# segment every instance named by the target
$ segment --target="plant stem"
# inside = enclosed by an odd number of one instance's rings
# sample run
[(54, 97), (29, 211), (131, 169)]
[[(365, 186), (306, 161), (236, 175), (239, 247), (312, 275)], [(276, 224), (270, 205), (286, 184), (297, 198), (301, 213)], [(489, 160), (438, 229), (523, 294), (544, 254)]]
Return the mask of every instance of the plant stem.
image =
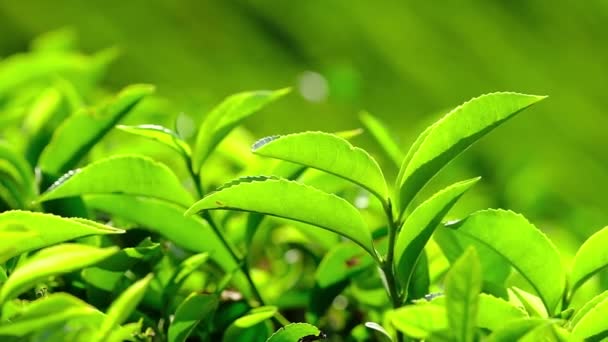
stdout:
[[(389, 238), (387, 255), (383, 263), (382, 267), (387, 283), (389, 295), (393, 308), (395, 309), (400, 307), (402, 302), (401, 294), (399, 292), (398, 284), (395, 273), (394, 262), (394, 250), (398, 229), (398, 223), (394, 219), (391, 202), (389, 200), (388, 204), (384, 208), (387, 217)], [(399, 331), (397, 331), (397, 341), (399, 342), (403, 341), (403, 334)]]
[[(235, 250), (226, 239), (213, 218), (208, 211), (204, 211), (200, 216), (207, 221), (224, 246), (229, 252), (231, 256), (238, 264), (240, 269), (245, 276), (251, 290), (254, 298), (260, 306), (264, 306), (265, 303), (250, 274), (246, 257), (240, 257), (235, 251)], [(200, 174), (196, 172), (191, 166), (191, 162), (187, 159), (187, 168), (195, 185), (196, 192), (199, 198), (203, 198), (204, 192), (201, 183)], [(274, 317), (280, 325), (284, 326), (290, 323), (278, 310)]]

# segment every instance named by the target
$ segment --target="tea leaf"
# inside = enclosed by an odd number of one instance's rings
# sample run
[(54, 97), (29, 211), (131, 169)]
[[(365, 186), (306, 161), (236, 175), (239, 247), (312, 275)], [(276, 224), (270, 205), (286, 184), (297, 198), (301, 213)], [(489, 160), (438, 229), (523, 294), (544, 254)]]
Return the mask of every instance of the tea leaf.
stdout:
[(53, 176), (59, 175), (74, 167), (95, 144), (102, 138), (145, 97), (153, 93), (154, 87), (147, 85), (132, 85), (121, 91), (111, 102), (101, 109), (99, 113), (81, 112), (73, 115), (68, 118), (58, 127), (49, 143), (40, 156), (39, 165), (43, 172)]
[(454, 158), (476, 141), (507, 120), (528, 107), (545, 98), (546, 97), (503, 92), (487, 94), (473, 99), (456, 108), (426, 130), (416, 141), (408, 153), (401, 167), (399, 176), (396, 183), (399, 190), (399, 212), (402, 213), (422, 187), (439, 171)]
[(110, 194), (114, 193), (154, 197), (186, 206), (192, 203), (192, 197), (182, 186), (176, 175), (166, 166), (147, 157), (135, 155), (122, 155), (107, 158), (90, 164), (82, 168), (71, 171), (64, 175), (45, 192), (41, 196), (39, 200), (43, 201), (74, 196), (81, 196), (87, 194)]
[(39, 252), (18, 268), (11, 274), (3, 286), (0, 291), (0, 303), (15, 297), (31, 288), (38, 282), (50, 276), (74, 271), (97, 263), (105, 259), (119, 250), (118, 247), (111, 247), (102, 249), (86, 245), (70, 244), (63, 244), (47, 248)]
[(461, 256), (451, 268), (446, 277), (445, 284), (446, 305), (450, 330), (455, 337), (456, 341), (469, 342), (475, 340), (475, 329), (478, 317), (478, 296), (481, 291), (482, 280), (481, 277), (481, 267), (475, 248), (469, 247), (463, 256)]
[(576, 254), (572, 265), (569, 284), (572, 284), (572, 292), (576, 291), (584, 282), (603, 269), (608, 266), (608, 253), (606, 253), (606, 246), (608, 243), (608, 227), (605, 227), (588, 238), (579, 249)]
[(301, 339), (307, 336), (317, 336), (322, 333), (318, 328), (310, 324), (306, 323), (294, 323), (287, 325), (278, 330), (271, 336), (265, 342), (296, 342), (301, 341)]
[(548, 312), (553, 312), (560, 302), (565, 288), (565, 273), (562, 267), (558, 251), (551, 241), (537, 228), (520, 215), (509, 211), (499, 210), (484, 210), (474, 213), (465, 219), (450, 226), (459, 233), (469, 236), (490, 247), (509, 261), (533, 287), (540, 296)]
[(195, 327), (202, 321), (206, 322), (210, 321), (219, 304), (218, 296), (214, 295), (201, 294), (197, 293), (191, 293), (178, 307), (175, 313), (175, 316), (168, 330), (168, 342), (181, 342), (185, 341)]
[(608, 299), (604, 299), (586, 312), (575, 324), (572, 329), (572, 336), (573, 340), (585, 340), (605, 332), (608, 331), (608, 323), (605, 318), (608, 317)]
[(343, 243), (335, 246), (327, 252), (319, 264), (315, 274), (315, 279), (320, 287), (325, 288), (336, 284), (346, 279), (350, 278), (354, 275), (373, 265), (375, 260), (356, 246), (351, 244)]
[(600, 303), (607, 299), (608, 299), (608, 291), (604, 291), (594, 297), (583, 305), (583, 307), (579, 309), (569, 322), (570, 326), (575, 326), (580, 320), (583, 317), (590, 311), (596, 307)]
[(101, 322), (105, 315), (90, 305), (75, 297), (66, 293), (54, 293), (45, 298), (39, 299), (31, 303), (17, 317), (12, 317), (10, 321), (0, 324), (0, 336), (11, 336), (20, 338), (24, 338), (31, 333), (37, 332), (62, 322), (73, 322), (84, 319), (90, 319)]
[(342, 198), (293, 181), (281, 179), (262, 177), (251, 177), (231, 182), (192, 205), (185, 214), (191, 215), (204, 210), (239, 210), (281, 217), (314, 225), (340, 234), (352, 240), (363, 248), (375, 258), (378, 258), (372, 242), (371, 234), (357, 209)]
[(381, 169), (375, 160), (364, 150), (353, 146), (346, 140), (335, 135), (321, 132), (305, 132), (281, 136), (267, 137), (260, 140), (253, 145), (252, 149), (253, 153), (300, 164), (325, 171), (348, 180), (366, 189), (378, 197), (385, 206), (388, 200), (388, 190)]
[(461, 196), (481, 178), (475, 178), (453, 184), (438, 192), (420, 205), (410, 214), (400, 229), (395, 246), (395, 269), (402, 288), (407, 288), (413, 273), (416, 263), (426, 244), (437, 226), (443, 218)]
[(198, 173), (203, 163), (222, 139), (244, 119), (258, 111), (270, 103), (287, 94), (291, 90), (287, 88), (273, 91), (259, 91), (245, 92), (232, 95), (228, 97), (221, 103), (214, 108), (205, 118), (198, 132), (192, 156), (192, 168)]
[(135, 126), (117, 125), (116, 128), (125, 132), (156, 141), (171, 148), (187, 158), (189, 158), (192, 152), (190, 146), (183, 140), (179, 136), (176, 132), (162, 126), (156, 125), (141, 125)]
[(66, 241), (86, 236), (93, 235), (119, 234), (125, 232), (123, 230), (104, 225), (84, 219), (76, 218), (65, 218), (49, 214), (24, 211), (8, 211), (0, 214), (0, 236), (5, 236), (4, 234), (18, 233), (22, 232), (28, 235), (28, 239), (22, 239), (19, 244), (11, 244), (8, 252), (4, 256), (7, 258), (14, 257), (26, 252), (38, 249)]
[(251, 341), (254, 336), (260, 339), (260, 336), (251, 331), (246, 330), (255, 329), (257, 325), (273, 317), (277, 312), (277, 308), (273, 306), (264, 306), (262, 307), (254, 308), (247, 314), (234, 321), (228, 328), (224, 334), (223, 341), (230, 342), (239, 340), (239, 339)]
[(537, 327), (553, 322), (550, 320), (539, 318), (526, 318), (513, 321), (505, 324), (501, 328), (497, 329), (489, 336), (488, 341), (497, 342), (507, 342), (518, 341), (524, 336), (531, 331)]
[(137, 281), (124, 291), (117, 299), (113, 301), (107, 311), (107, 315), (98, 332), (98, 340), (103, 342), (110, 333), (112, 329), (121, 324), (128, 318), (144, 296), (148, 286), (153, 278), (153, 274), (148, 274), (147, 276)]
[(502, 327), (512, 321), (527, 317), (527, 314), (521, 309), (504, 300), (482, 292), (479, 296), (477, 322), (477, 326), (483, 328), (493, 331)]
[(410, 337), (418, 339), (424, 339), (428, 337), (434, 332), (438, 332), (448, 328), (448, 322), (446, 309), (442, 306), (428, 303), (423, 304), (409, 305), (395, 310), (391, 315), (391, 321), (395, 328)]

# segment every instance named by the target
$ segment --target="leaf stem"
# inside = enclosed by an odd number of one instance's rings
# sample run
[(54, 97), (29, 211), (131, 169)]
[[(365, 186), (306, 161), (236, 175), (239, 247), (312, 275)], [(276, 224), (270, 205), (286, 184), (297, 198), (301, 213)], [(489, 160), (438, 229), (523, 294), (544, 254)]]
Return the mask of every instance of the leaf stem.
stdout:
[[(387, 219), (389, 236), (388, 249), (386, 257), (382, 264), (382, 270), (385, 276), (388, 289), (388, 293), (393, 307), (395, 309), (400, 307), (402, 302), (402, 298), (399, 290), (394, 267), (394, 250), (396, 238), (398, 230), (398, 222), (394, 220), (392, 204), (389, 200), (387, 205), (384, 208)], [(401, 332), (397, 330), (397, 341), (399, 342), (403, 341), (403, 336)]]

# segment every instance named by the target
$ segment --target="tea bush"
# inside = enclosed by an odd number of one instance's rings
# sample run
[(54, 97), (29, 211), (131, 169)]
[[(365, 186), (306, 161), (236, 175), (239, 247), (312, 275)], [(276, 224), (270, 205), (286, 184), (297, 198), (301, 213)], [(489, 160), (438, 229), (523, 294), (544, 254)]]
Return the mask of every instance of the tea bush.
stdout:
[[(305, 341), (328, 340), (369, 341), (438, 340), (442, 341), (601, 340), (608, 336), (608, 291), (598, 293), (584, 304), (572, 300), (582, 285), (608, 265), (608, 229), (601, 230), (584, 242), (569, 267), (549, 238), (520, 214), (504, 209), (482, 209), (460, 219), (441, 223), (456, 203), (480, 178), (458, 181), (427, 197), (421, 190), (446, 165), (480, 138), (545, 97), (506, 92), (485, 94), (460, 105), (423, 131), (405, 154), (381, 121), (365, 112), (360, 122), (399, 170), (395, 183), (387, 179), (372, 155), (348, 141), (363, 131), (307, 132), (267, 137), (253, 142), (240, 122), (288, 94), (290, 89), (244, 92), (229, 96), (208, 113), (190, 140), (180, 130), (179, 123), (170, 129), (161, 114), (168, 105), (153, 95), (153, 85), (131, 85), (111, 97), (96, 84), (114, 54), (110, 50), (88, 57), (46, 39), (32, 51), (3, 60), (0, 65), (0, 102), (3, 141), (0, 145), (0, 299), (2, 340), (89, 341)], [(132, 153), (120, 153), (127, 145)]]

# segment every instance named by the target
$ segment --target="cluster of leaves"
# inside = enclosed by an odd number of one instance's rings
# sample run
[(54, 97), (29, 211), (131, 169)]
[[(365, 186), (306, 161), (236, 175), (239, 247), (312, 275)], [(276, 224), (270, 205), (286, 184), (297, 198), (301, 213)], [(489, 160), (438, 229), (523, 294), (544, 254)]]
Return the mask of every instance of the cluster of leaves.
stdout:
[[(207, 114), (192, 139), (186, 139), (175, 130), (157, 125), (122, 126), (118, 124), (154, 91), (150, 85), (131, 85), (115, 96), (99, 101), (93, 85), (107, 60), (76, 55), (51, 39), (38, 42), (33, 52), (2, 61), (0, 65), (0, 108), (5, 116), (4, 143), (0, 144), (0, 338), (7, 339), (97, 341), (146, 340), (311, 341), (342, 336), (354, 341), (415, 339), (460, 341), (491, 340), (601, 340), (607, 333), (608, 291), (600, 293), (582, 306), (571, 300), (578, 289), (608, 264), (603, 246), (608, 238), (608, 229), (600, 230), (581, 246), (569, 269), (552, 242), (523, 216), (507, 210), (485, 209), (446, 224), (440, 223), (464, 193), (480, 180), (475, 178), (453, 184), (424, 199), (420, 190), (448, 163), (484, 135), (544, 97), (510, 93), (492, 93), (469, 100), (426, 129), (405, 154), (379, 120), (364, 112), (361, 121), (400, 171), (392, 188), (372, 155), (348, 142), (360, 130), (334, 133), (308, 132), (263, 138), (252, 144), (253, 155), (241, 149), (252, 142), (239, 125), (243, 120), (284, 95), (288, 90), (243, 92), (228, 97)], [(169, 166), (143, 154), (117, 154), (99, 158), (93, 157), (109, 134), (118, 130), (137, 139), (150, 139), (172, 151), (181, 163)]]

